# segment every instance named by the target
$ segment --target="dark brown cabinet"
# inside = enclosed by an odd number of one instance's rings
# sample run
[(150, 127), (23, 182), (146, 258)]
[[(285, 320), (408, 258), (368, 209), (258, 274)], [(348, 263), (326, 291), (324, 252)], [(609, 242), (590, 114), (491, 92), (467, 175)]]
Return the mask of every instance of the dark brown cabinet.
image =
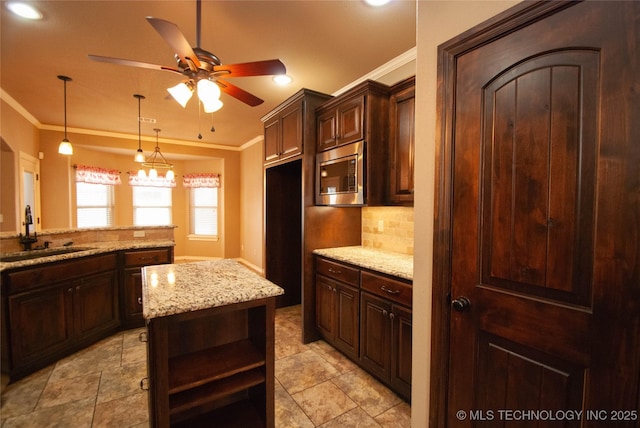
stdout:
[(147, 324), (148, 332), (148, 354), (150, 425), (154, 427), (185, 426), (212, 426), (212, 421), (218, 426), (274, 427), (275, 423), (274, 410), (274, 339), (275, 297), (150, 319)]
[(41, 266), (3, 273), (3, 320), (2, 333), (3, 337), (2, 358), (3, 371), (9, 374), (12, 380), (19, 378), (47, 365), (64, 356), (115, 332), (119, 326), (117, 260), (116, 253), (89, 257), (78, 260), (52, 263)]
[(392, 205), (413, 205), (414, 181), (415, 120), (415, 76), (391, 86), (390, 107), (389, 155), (388, 156), (389, 168), (388, 203)]
[(140, 327), (144, 326), (144, 320), (142, 316), (142, 285), (141, 268), (145, 266), (170, 263), (173, 263), (173, 247), (126, 251), (122, 253), (123, 261), (123, 272), (122, 281), (121, 300), (122, 328), (129, 328)]
[(358, 319), (359, 297), (360, 293), (358, 289), (320, 275), (318, 275), (316, 282), (316, 299), (318, 303), (316, 313), (318, 330), (326, 341), (353, 359), (357, 359), (359, 343), (359, 324)]
[(323, 339), (359, 364), (363, 368), (386, 384), (403, 398), (410, 400), (411, 394), (412, 338), (412, 286), (410, 282), (382, 275), (322, 257), (316, 257), (316, 317), (318, 331)]
[(361, 335), (361, 345), (360, 359), (362, 366), (392, 387), (398, 394), (407, 399), (411, 397), (411, 385), (412, 315), (411, 311), (412, 299), (412, 285), (406, 282), (369, 272), (361, 272), (361, 317), (360, 321)]
[(363, 140), (365, 153), (364, 174), (365, 179), (364, 188), (364, 205), (379, 206), (385, 204), (386, 184), (388, 172), (387, 162), (389, 122), (389, 86), (373, 81), (367, 80), (336, 97), (327, 101), (316, 109), (317, 142), (317, 151), (321, 152), (339, 146)]
[[(331, 96), (304, 89), (290, 98), (263, 118), (264, 126), (264, 163), (268, 164), (292, 158), (303, 153), (306, 135), (305, 122), (309, 113), (313, 114), (313, 107)], [(311, 112), (307, 111), (311, 108)]]
[(357, 141), (364, 140), (364, 124), (365, 94), (359, 94), (340, 102), (335, 108), (330, 108), (318, 115), (317, 119), (318, 129), (318, 151), (323, 151), (330, 148)]

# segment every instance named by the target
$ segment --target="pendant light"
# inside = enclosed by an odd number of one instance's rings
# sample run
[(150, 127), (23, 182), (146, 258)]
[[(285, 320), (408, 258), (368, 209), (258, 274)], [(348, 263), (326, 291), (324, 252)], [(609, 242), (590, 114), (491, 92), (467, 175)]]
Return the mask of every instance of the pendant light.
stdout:
[[(165, 158), (160, 151), (159, 147), (158, 138), (158, 134), (161, 130), (157, 128), (153, 128), (156, 133), (156, 146), (154, 152), (142, 165), (150, 168), (149, 172), (148, 174), (150, 178), (156, 178), (158, 175), (157, 169), (169, 169), (164, 177), (168, 180), (174, 179), (173, 165), (167, 162)], [(160, 159), (157, 159), (159, 155)]]
[(71, 78), (63, 75), (58, 75), (57, 77), (64, 82), (64, 137), (60, 144), (59, 143), (58, 152), (59, 154), (68, 155), (73, 155), (73, 148), (67, 137), (67, 113), (66, 90), (66, 86), (67, 82), (72, 80)]
[[(138, 99), (138, 148), (135, 155), (134, 162), (141, 163), (145, 162), (145, 158), (143, 150), (141, 148), (141, 114), (140, 105), (141, 99), (145, 99), (144, 95), (134, 94), (133, 96)], [(142, 173), (145, 171), (141, 169)]]

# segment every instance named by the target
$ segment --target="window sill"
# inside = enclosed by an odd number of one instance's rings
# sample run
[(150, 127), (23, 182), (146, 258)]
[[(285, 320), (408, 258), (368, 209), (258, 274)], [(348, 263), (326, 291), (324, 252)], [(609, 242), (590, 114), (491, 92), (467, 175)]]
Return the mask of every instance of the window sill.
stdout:
[(219, 237), (218, 236), (210, 235), (201, 235), (189, 234), (188, 236), (187, 234), (187, 239), (191, 241), (218, 241)]

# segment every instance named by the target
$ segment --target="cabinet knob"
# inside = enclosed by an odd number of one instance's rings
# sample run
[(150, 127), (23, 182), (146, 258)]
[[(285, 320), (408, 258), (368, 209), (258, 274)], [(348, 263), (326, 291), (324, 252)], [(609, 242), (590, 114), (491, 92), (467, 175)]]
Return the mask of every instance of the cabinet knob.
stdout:
[(388, 313), (386, 310), (383, 310), (382, 313), (384, 317), (387, 317)]
[(394, 320), (395, 319), (395, 315), (394, 313), (390, 313), (389, 316), (391, 320)]
[(148, 378), (144, 377), (146, 378), (141, 379), (140, 384), (140, 389), (145, 391), (149, 391)]
[(142, 305), (142, 298), (140, 297), (139, 296), (137, 300), (138, 304)]
[(147, 332), (141, 332), (139, 335), (139, 341), (142, 342), (147, 342), (148, 340), (148, 336)]

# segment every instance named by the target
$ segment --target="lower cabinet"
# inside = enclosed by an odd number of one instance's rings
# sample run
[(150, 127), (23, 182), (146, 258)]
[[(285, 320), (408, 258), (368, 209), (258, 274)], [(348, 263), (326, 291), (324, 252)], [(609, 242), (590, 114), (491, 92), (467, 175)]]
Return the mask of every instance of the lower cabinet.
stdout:
[(407, 400), (411, 398), (412, 332), (412, 287), (410, 283), (316, 256), (316, 321), (318, 332), (324, 340), (359, 364), (364, 369), (386, 384), (396, 393)]
[(341, 284), (318, 274), (316, 282), (316, 294), (317, 308), (316, 312), (318, 329), (326, 341), (353, 359), (358, 359), (359, 339), (359, 322), (358, 318), (359, 296), (360, 292), (356, 288)]
[(72, 262), (56, 263), (3, 274), (3, 339), (2, 356), (3, 372), (9, 373), (12, 381), (40, 369), (66, 355), (115, 332), (119, 327), (117, 259), (115, 253), (87, 258)]
[(410, 399), (411, 389), (411, 337), (412, 331), (410, 310), (367, 292), (361, 292), (361, 348), (360, 361), (362, 366), (377, 377), (389, 384), (393, 390), (406, 399)]
[(144, 326), (144, 320), (142, 314), (142, 283), (141, 268), (145, 266), (161, 264), (173, 263), (173, 247), (161, 248), (123, 251), (123, 269), (121, 299), (121, 315), (123, 328), (132, 328)]

